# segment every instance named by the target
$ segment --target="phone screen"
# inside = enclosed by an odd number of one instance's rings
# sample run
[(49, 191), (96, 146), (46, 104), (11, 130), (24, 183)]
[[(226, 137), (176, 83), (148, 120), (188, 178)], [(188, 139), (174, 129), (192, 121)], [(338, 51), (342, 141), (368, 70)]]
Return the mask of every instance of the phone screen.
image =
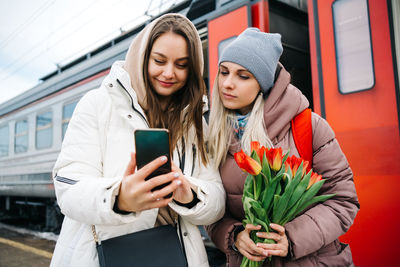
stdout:
[[(139, 169), (155, 159), (159, 157), (164, 155), (168, 158), (167, 162), (156, 170), (146, 178), (146, 180), (159, 175), (171, 172), (170, 156), (169, 145), (169, 133), (167, 129), (139, 129), (134, 132), (135, 138), (136, 154), (136, 158), (137, 168)], [(159, 189), (163, 187), (168, 184), (164, 184), (154, 188), (153, 191)]]

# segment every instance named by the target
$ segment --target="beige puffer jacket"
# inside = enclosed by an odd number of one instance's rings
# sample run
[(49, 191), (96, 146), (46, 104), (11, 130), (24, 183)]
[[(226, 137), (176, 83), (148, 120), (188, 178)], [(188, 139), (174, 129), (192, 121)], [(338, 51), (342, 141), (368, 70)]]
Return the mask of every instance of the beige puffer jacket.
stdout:
[[(333, 198), (314, 206), (285, 225), (286, 233), (291, 244), (291, 250), (288, 258), (274, 257), (272, 262), (265, 261), (264, 266), (333, 266), (352, 266), (351, 248), (346, 244), (340, 243), (338, 237), (345, 233), (352, 224), (359, 208), (359, 205), (353, 181), (353, 175), (345, 156), (342, 152), (333, 132), (328, 123), (314, 112), (312, 116), (313, 140), (313, 170), (322, 176), (326, 181), (319, 194), (337, 194)], [(290, 84), (290, 75), (283, 67), (273, 88), (265, 103), (264, 110), (264, 118), (268, 133), (275, 147), (282, 147), (284, 152), (289, 151), (291, 155), (299, 156), (292, 136), (290, 121), (298, 114), (308, 107), (308, 101), (297, 88)], [(231, 145), (226, 161), (220, 168), (221, 177), (227, 194), (227, 206), (224, 218), (207, 228), (209, 235), (219, 249), (226, 253), (229, 266), (240, 266), (242, 258), (241, 254), (232, 250), (233, 237), (232, 232), (235, 225), (240, 225), (244, 217), (242, 202), (243, 185), (247, 175), (239, 169), (233, 158), (233, 154), (240, 150), (239, 143)]]

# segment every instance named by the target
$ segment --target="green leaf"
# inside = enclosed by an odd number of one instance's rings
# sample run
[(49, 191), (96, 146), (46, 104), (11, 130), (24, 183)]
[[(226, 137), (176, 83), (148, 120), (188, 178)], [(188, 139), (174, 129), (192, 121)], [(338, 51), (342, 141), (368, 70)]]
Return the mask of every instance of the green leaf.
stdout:
[(306, 175), (301, 179), (301, 172), (297, 172), (293, 181), (294, 182), (296, 183), (296, 187), (291, 197), (288, 202), (288, 209), (289, 209), (294, 206), (297, 201), (301, 198), (304, 192), (305, 192), (308, 185), (311, 174), (310, 173)]
[(297, 172), (293, 181), (296, 185), (296, 187), (290, 199), (289, 198), (288, 209), (289, 209), (294, 206), (299, 199), (300, 199), (307, 187), (310, 180), (310, 178), (311, 174), (306, 174), (301, 180), (301, 173)]
[[(265, 232), (269, 232), (268, 225), (267, 223), (257, 218), (255, 218), (255, 222), (263, 227)], [(261, 230), (262, 232), (262, 229)]]
[(334, 196), (336, 194), (330, 194), (326, 195), (322, 195), (314, 197), (306, 202), (300, 205), (295, 215), (296, 216), (308, 207), (313, 204), (318, 202), (322, 202)]
[(262, 168), (262, 172), (265, 176), (267, 181), (266, 183), (267, 185), (270, 184), (272, 179), (271, 178), (271, 172), (270, 167), (268, 161), (266, 157), (266, 153), (264, 151), (263, 160)]
[[(277, 187), (275, 191), (275, 194), (280, 195), (282, 190), (282, 188), (280, 187), (282, 187), (280, 182), (282, 180), (280, 178), (280, 180), (278, 183)], [(281, 175), (280, 177), (282, 177)]]
[(277, 214), (278, 204), (281, 197), (280, 195), (276, 194), (275, 193), (273, 201), (272, 216), (272, 222), (274, 222), (274, 220), (273, 215), (276, 214)]
[(269, 186), (266, 189), (266, 191), (262, 199), (262, 204), (263, 208), (267, 211), (271, 209), (270, 208), (276, 189), (276, 188), (282, 177), (274, 177), (271, 182)]
[(248, 216), (249, 217), (245, 217), (252, 223), (253, 223), (255, 217), (251, 209), (252, 205), (251, 206), (251, 201), (255, 201), (254, 200), (248, 197), (244, 197), (243, 200), (243, 208), (246, 216)]
[(249, 197), (254, 198), (253, 189), (253, 176), (249, 174), (248, 175), (245, 181), (244, 186), (243, 193), (243, 197)]
[(254, 149), (251, 153), (251, 158), (255, 159), (260, 165), (261, 163), (260, 159), (256, 151)]
[(300, 205), (300, 201), (298, 201), (293, 207), (289, 209), (287, 213), (285, 214), (283, 219), (279, 222), (276, 223), (280, 225), (285, 225), (286, 223), (290, 221), (298, 214), (297, 211)]
[(275, 222), (279, 222), (287, 211), (290, 198), (291, 198), (294, 191), (299, 181), (299, 179), (295, 179), (287, 185), (277, 205), (276, 209), (273, 210), (272, 221)]
[(282, 166), (285, 166), (285, 163), (286, 161), (289, 156), (289, 150), (287, 153), (283, 155), (282, 162)]
[(264, 219), (266, 216), (266, 212), (258, 202), (253, 200), (253, 201), (250, 202), (251, 205), (257, 216), (256, 217), (260, 219)]
[[(302, 200), (301, 206), (302, 205), (308, 201), (316, 195), (322, 186), (324, 184), (325, 180), (321, 180), (314, 184), (307, 190), (306, 191)], [(308, 187), (308, 182), (307, 185)]]
[(260, 174), (255, 177), (256, 185), (256, 196), (253, 198), (256, 200), (260, 199), (260, 195), (262, 191), (264, 188), (263, 189), (264, 180), (263, 176)]
[(288, 167), (285, 162), (285, 171), (287, 169), (286, 173), (288, 173), (293, 179), (293, 174), (291, 169), (289, 165)]

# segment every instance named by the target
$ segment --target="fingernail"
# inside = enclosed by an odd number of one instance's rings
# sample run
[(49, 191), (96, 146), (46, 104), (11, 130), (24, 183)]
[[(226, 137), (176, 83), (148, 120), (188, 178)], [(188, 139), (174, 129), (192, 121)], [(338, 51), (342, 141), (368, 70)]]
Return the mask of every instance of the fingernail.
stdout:
[(176, 172), (175, 174), (174, 172), (174, 178), (178, 178), (180, 175), (180, 174)]
[(167, 157), (165, 156), (163, 156), (159, 159), (163, 162), (167, 161)]
[(176, 184), (177, 182), (177, 186), (178, 185), (182, 184), (182, 181), (181, 180), (177, 180)]
[(262, 235), (258, 232), (255, 234), (258, 236)]

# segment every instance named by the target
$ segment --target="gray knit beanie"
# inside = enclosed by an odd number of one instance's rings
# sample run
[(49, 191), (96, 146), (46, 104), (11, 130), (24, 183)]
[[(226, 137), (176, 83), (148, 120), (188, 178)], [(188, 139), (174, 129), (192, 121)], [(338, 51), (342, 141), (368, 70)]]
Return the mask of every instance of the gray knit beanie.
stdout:
[(233, 41), (222, 51), (218, 65), (223, 62), (232, 62), (240, 65), (245, 68), (254, 75), (259, 84), (263, 94), (266, 94), (272, 87), (274, 83), (274, 77), (278, 62), (283, 50), (281, 42), (281, 35), (279, 34), (266, 33), (262, 32), (257, 28), (247, 28)]

